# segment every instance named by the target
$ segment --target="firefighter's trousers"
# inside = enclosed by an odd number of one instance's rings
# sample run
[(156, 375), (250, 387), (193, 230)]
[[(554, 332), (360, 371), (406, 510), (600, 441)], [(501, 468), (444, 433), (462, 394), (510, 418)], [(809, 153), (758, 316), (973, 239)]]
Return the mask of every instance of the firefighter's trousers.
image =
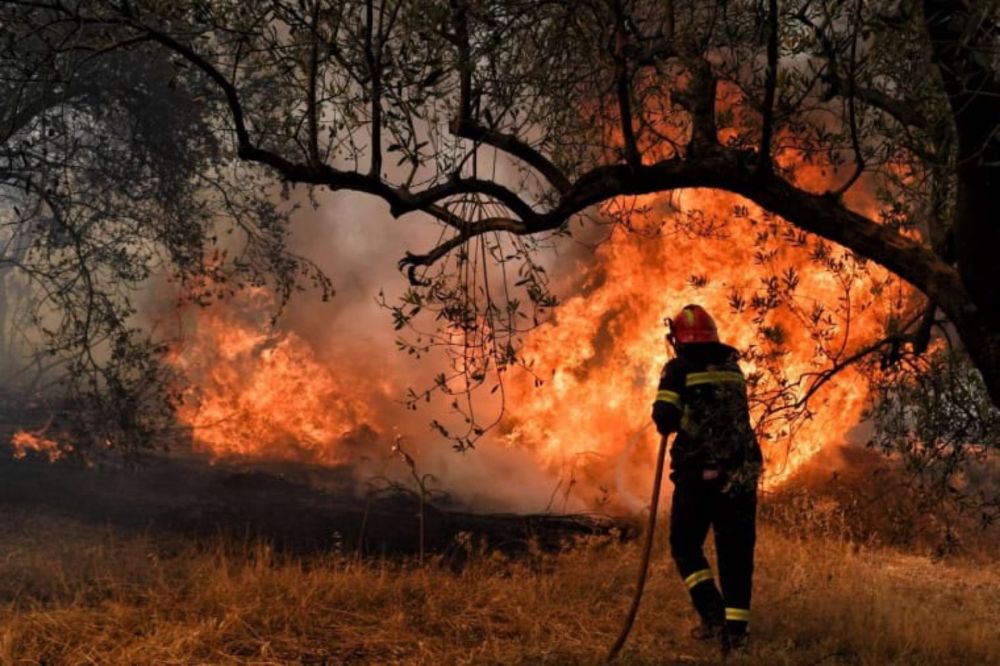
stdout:
[[(715, 626), (725, 625), (726, 632), (735, 636), (745, 633), (750, 617), (756, 512), (756, 482), (733, 487), (723, 475), (714, 480), (703, 480), (699, 470), (691, 475), (674, 471), (671, 477), (675, 484), (670, 524), (670, 538), (671, 552), (681, 576), (689, 590), (694, 606), (705, 622)], [(714, 530), (721, 595), (715, 583), (713, 573), (703, 552), (703, 547), (710, 525)]]

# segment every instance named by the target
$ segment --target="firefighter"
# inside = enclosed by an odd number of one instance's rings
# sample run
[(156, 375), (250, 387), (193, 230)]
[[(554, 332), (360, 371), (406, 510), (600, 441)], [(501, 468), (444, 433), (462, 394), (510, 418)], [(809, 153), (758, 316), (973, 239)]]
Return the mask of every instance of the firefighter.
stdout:
[[(750, 614), (757, 490), (762, 461), (761, 452), (750, 422), (744, 377), (737, 362), (738, 351), (720, 342), (715, 321), (700, 305), (688, 305), (669, 321), (668, 341), (677, 355), (663, 367), (652, 413), (658, 431), (664, 436), (677, 432), (671, 447), (671, 479), (674, 484), (669, 540), (673, 558), (702, 622), (692, 633), (697, 639), (719, 639), (724, 654), (745, 648)], [(720, 589), (702, 549), (710, 526), (714, 529)]]

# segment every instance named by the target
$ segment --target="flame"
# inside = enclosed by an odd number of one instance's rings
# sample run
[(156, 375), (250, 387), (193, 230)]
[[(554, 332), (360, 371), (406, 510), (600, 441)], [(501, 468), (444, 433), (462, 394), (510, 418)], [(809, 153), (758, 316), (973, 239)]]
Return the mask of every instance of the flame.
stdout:
[[(765, 486), (780, 484), (827, 444), (839, 444), (861, 419), (867, 398), (867, 382), (850, 366), (810, 396), (808, 415), (795, 421), (778, 419), (771, 410), (800, 400), (819, 371), (875, 339), (887, 320), (909, 304), (911, 291), (882, 268), (854, 260), (847, 251), (807, 235), (741, 197), (719, 191), (692, 189), (678, 192), (623, 198), (607, 203), (606, 210), (638, 235), (617, 231), (597, 251), (592, 264), (576, 268), (588, 277), (579, 293), (563, 301), (552, 320), (526, 338), (523, 353), (532, 372), (516, 377), (509, 393), (510, 414), (503, 439), (510, 446), (532, 448), (543, 465), (604, 494), (614, 481), (620, 493), (649, 477), (656, 434), (650, 426), (650, 407), (662, 365), (667, 359), (663, 321), (688, 303), (700, 303), (716, 316), (724, 341), (751, 355), (741, 363), (749, 381), (753, 419), (757, 424), (766, 463)], [(775, 161), (804, 190), (820, 193), (835, 188), (846, 175), (780, 141)], [(861, 178), (844, 196), (846, 205), (874, 220), (880, 214), (869, 178)], [(785, 276), (795, 284), (776, 308), (753, 308), (753, 296), (767, 296), (769, 281)], [(724, 85), (720, 87), (719, 109), (748, 107), (733, 104), (743, 92)], [(649, 109), (666, 136), (680, 131), (670, 121), (673, 116)], [(829, 319), (826, 336), (808, 321), (821, 305)], [(824, 269), (814, 254), (821, 248), (830, 262), (850, 267), (839, 274)], [(720, 131), (720, 140), (732, 139), (749, 120), (734, 116), (734, 126)], [(624, 145), (615, 124), (608, 145)], [(763, 252), (756, 241), (763, 237), (774, 239)], [(760, 330), (771, 331), (771, 340), (760, 340)], [(733, 294), (744, 294), (747, 301), (733, 301)], [(631, 477), (622, 484), (622, 469)]]
[[(790, 304), (767, 312), (761, 324), (782, 333), (759, 362), (742, 362), (755, 393), (779, 389), (782, 379), (765, 366), (772, 361), (788, 379), (815, 373), (826, 360), (822, 353), (847, 353), (876, 336), (887, 313), (872, 295), (891, 278), (885, 270), (871, 266), (841, 279), (818, 267), (810, 257), (814, 243), (775, 243), (776, 252), (762, 259), (753, 241), (759, 233), (789, 234), (791, 227), (735, 195), (705, 190), (688, 190), (672, 201), (666, 195), (646, 197), (636, 203), (639, 227), (667, 219), (661, 239), (619, 232), (597, 250), (596, 265), (582, 291), (560, 305), (554, 319), (529, 336), (523, 349), (534, 374), (516, 379), (510, 393), (511, 415), (505, 437), (508, 445), (533, 448), (543, 465), (589, 479), (592, 486), (608, 485), (614, 463), (629, 454), (633, 480), (648, 476), (652, 457), (625, 450), (627, 442), (649, 424), (651, 402), (666, 355), (663, 320), (688, 303), (700, 303), (716, 316), (724, 341), (742, 350), (763, 349), (754, 329), (752, 309), (733, 313), (732, 295), (735, 289), (749, 295), (762, 290), (762, 280), (793, 268), (798, 282)], [(850, 367), (818, 391), (809, 404), (816, 413), (793, 433), (780, 423), (763, 429), (762, 440), (768, 467), (766, 484), (779, 483), (828, 443), (842, 443), (847, 430), (860, 421), (867, 394), (865, 382)], [(835, 304), (843, 303), (837, 334), (826, 342), (817, 341), (801, 319), (804, 311), (818, 303)], [(715, 240), (684, 232), (676, 224), (683, 211), (698, 211), (698, 220), (741, 217), (717, 232)], [(656, 440), (651, 427), (641, 437), (647, 452)], [(844, 304), (845, 285), (859, 302)], [(754, 407), (755, 421), (764, 417), (762, 405)], [(535, 387), (535, 376), (546, 381), (541, 388)]]
[(13, 455), (14, 459), (24, 459), (29, 451), (45, 455), (50, 463), (60, 459), (67, 453), (71, 452), (74, 448), (69, 444), (61, 444), (53, 439), (45, 437), (43, 432), (32, 432), (21, 430), (12, 435), (11, 443), (14, 449)]
[(267, 313), (273, 310), (273, 301), (263, 290), (255, 289), (234, 302), (198, 310), (193, 338), (176, 341), (167, 361), (183, 375), (186, 384), (177, 417), (192, 430), (194, 449), (219, 459), (232, 457), (282, 459), (329, 465), (345, 462), (347, 455), (341, 441), (363, 425), (372, 421), (370, 406), (355, 377), (337, 373), (332, 365), (321, 361), (312, 347), (293, 331), (267, 331)]
[[(770, 393), (794, 402), (809, 383), (794, 384), (853, 352), (882, 332), (886, 320), (909, 302), (909, 291), (881, 267), (854, 261), (844, 249), (824, 244), (827, 260), (848, 267), (838, 275), (816, 260), (820, 242), (736, 195), (706, 190), (637, 197), (608, 204), (627, 213), (632, 234), (616, 229), (593, 255), (574, 266), (560, 266), (562, 278), (569, 292), (552, 319), (525, 337), (523, 351), (531, 373), (507, 373), (506, 417), (491, 441), (531, 453), (540, 468), (562, 476), (586, 504), (614, 502), (629, 504), (628, 492), (649, 482), (655, 438), (649, 409), (666, 353), (663, 320), (690, 302), (702, 303), (716, 318), (724, 341), (749, 354), (742, 363), (751, 389), (752, 405), (766, 459), (766, 486), (782, 482), (827, 444), (843, 444), (846, 433), (862, 419), (868, 385), (853, 367), (843, 371), (810, 397), (811, 416), (792, 424), (773, 417), (759, 398)], [(400, 424), (400, 415), (388, 412), (389, 397), (402, 395), (408, 383), (381, 361), (352, 363), (319, 353), (298, 333), (268, 326), (275, 302), (264, 289), (253, 289), (232, 301), (193, 310), (194, 334), (174, 344), (168, 360), (186, 381), (177, 417), (191, 428), (194, 448), (216, 458), (282, 459), (329, 465), (355, 462), (359, 451), (349, 445), (352, 434), (365, 427), (379, 438), (385, 423)], [(767, 292), (769, 281), (793, 274), (795, 288), (782, 293), (778, 308), (754, 308), (753, 299)], [(819, 304), (832, 313), (827, 338), (805, 323)], [(824, 174), (807, 166), (796, 172), (798, 182), (819, 189)], [(851, 206), (875, 217), (874, 199), (861, 193)], [(373, 360), (385, 352), (372, 349)]]

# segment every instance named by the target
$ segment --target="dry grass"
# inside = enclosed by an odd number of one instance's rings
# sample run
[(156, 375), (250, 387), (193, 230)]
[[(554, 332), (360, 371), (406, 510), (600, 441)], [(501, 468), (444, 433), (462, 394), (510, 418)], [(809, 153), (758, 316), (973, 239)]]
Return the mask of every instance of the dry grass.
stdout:
[[(564, 664), (597, 662), (614, 638), (631, 592), (639, 545), (587, 544), (569, 553), (512, 563), (481, 555), (460, 575), (434, 565), (424, 569), (388, 562), (357, 563), (336, 553), (303, 561), (278, 557), (264, 547), (220, 544), (208, 548), (119, 535), (68, 521), (7, 514), (0, 538), (0, 660), (3, 664), (384, 663), (455, 664)], [(859, 547), (834, 537), (790, 538), (771, 526), (760, 533), (751, 655), (737, 663), (774, 664), (989, 664), (1000, 659), (1000, 567), (997, 563), (939, 562), (872, 547)], [(716, 652), (686, 638), (694, 620), (661, 543), (642, 611), (622, 663), (716, 663)]]

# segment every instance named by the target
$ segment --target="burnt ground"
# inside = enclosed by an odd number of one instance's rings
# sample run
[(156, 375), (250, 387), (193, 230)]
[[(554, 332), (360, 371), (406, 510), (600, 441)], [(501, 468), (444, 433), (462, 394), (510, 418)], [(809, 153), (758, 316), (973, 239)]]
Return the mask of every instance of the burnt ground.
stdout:
[[(152, 535), (175, 535), (211, 539), (230, 538), (263, 540), (284, 551), (305, 553), (335, 549), (378, 556), (415, 554), (420, 548), (420, 510), (418, 496), (400, 489), (369, 496), (359, 492), (350, 469), (278, 465), (250, 467), (232, 464), (210, 464), (205, 459), (189, 454), (149, 456), (141, 462), (110, 464), (87, 468), (70, 461), (48, 462), (39, 458), (16, 460), (0, 450), (0, 511), (11, 509), (27, 510)], [(462, 511), (460, 506), (426, 505), (423, 512), (425, 552), (455, 556), (470, 544), (515, 555), (537, 548), (550, 551), (565, 548), (578, 536), (611, 534), (624, 539), (636, 535), (635, 524), (596, 515), (550, 515), (479, 514)]]

